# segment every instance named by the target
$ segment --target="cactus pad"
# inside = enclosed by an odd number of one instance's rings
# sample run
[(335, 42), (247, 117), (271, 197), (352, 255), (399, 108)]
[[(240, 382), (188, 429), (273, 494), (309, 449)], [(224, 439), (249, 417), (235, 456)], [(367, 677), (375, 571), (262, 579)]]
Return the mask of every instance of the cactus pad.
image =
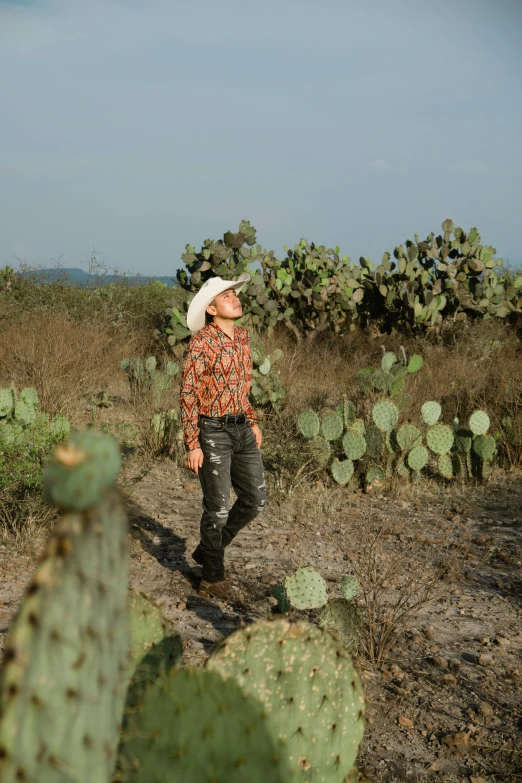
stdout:
[(385, 479), (385, 474), (383, 470), (380, 466), (371, 466), (368, 470), (366, 474), (366, 481), (367, 485), (371, 485), (375, 483), (384, 483)]
[(351, 600), (359, 593), (360, 589), (360, 584), (358, 580), (354, 577), (350, 576), (344, 576), (341, 581), (341, 589), (343, 598), (347, 600)]
[(375, 404), (372, 411), (372, 416), (375, 423), (379, 429), (385, 432), (391, 432), (398, 420), (398, 411), (395, 405), (387, 400), (383, 400)]
[(66, 442), (56, 448), (54, 462), (47, 466), (44, 472), (44, 486), (51, 501), (60, 508), (79, 511), (95, 506), (102, 499), (105, 489), (115, 482), (121, 463), (121, 458), (117, 442), (109, 435), (93, 430), (73, 433)]
[(27, 426), (31, 424), (36, 420), (37, 412), (36, 406), (31, 403), (24, 402), (21, 398), (16, 403), (14, 409), (14, 417), (17, 422), (24, 426)]
[(327, 588), (325, 580), (319, 572), (314, 568), (310, 566), (298, 569), (290, 576), (286, 577), (285, 582), (285, 588), (288, 600), (297, 609), (301, 610), (317, 608), (323, 607), (327, 600)]
[(324, 417), (321, 423), (321, 431), (326, 440), (330, 441), (337, 440), (342, 435), (344, 427), (342, 419), (335, 413), (331, 413), (324, 416)]
[(397, 361), (397, 358), (394, 352), (386, 352), (383, 356), (381, 362), (382, 372), (388, 373)]
[(37, 392), (33, 387), (24, 387), (20, 393), (19, 398), (22, 401), (26, 404), (32, 407), (37, 407), (39, 403)]
[(144, 595), (131, 589), (129, 593), (129, 609), (131, 633), (130, 675), (131, 685), (129, 689), (134, 691), (132, 702), (136, 700), (137, 687), (141, 691), (146, 683), (155, 681), (162, 672), (166, 673), (174, 667), (182, 664), (182, 648), (180, 636), (173, 633), (173, 629), (163, 616), (160, 608)]
[(395, 380), (395, 378), (390, 372), (386, 372), (382, 370), (377, 370), (371, 377), (372, 382), (375, 389), (380, 391), (389, 390), (392, 386)]
[(58, 783), (67, 779), (80, 782), (110, 780), (114, 766), (128, 673), (129, 638), (127, 604), (128, 551), (127, 521), (118, 495), (113, 490), (100, 505), (86, 513), (65, 515), (55, 526), (25, 599), (11, 627), (0, 676), (0, 748), (0, 778), (3, 783), (29, 782)]
[(14, 397), (13, 393), (11, 389), (0, 389), (0, 417), (6, 417), (11, 413), (14, 406)]
[(408, 467), (405, 462), (402, 456), (398, 461), (395, 467), (396, 473), (402, 478), (410, 478), (410, 471)]
[(423, 469), (426, 465), (428, 461), (429, 455), (428, 450), (423, 446), (416, 446), (408, 453), (407, 460), (409, 466), (413, 471), (418, 472)]
[(49, 428), (52, 434), (56, 440), (61, 440), (65, 438), (70, 432), (70, 423), (68, 419), (64, 416), (58, 415), (49, 423)]
[(346, 647), (351, 648), (356, 644), (359, 638), (362, 624), (361, 614), (357, 605), (351, 601), (344, 598), (336, 598), (328, 602), (321, 612), (319, 620), (320, 627), (330, 632)]
[(356, 418), (353, 422), (351, 426), (351, 430), (358, 432), (363, 435), (365, 434), (366, 430), (366, 428), (364, 422), (362, 418)]
[(469, 430), (463, 430), (459, 429), (455, 434), (455, 445), (456, 449), (460, 452), (468, 452), (471, 450), (473, 439), (473, 433)]
[(329, 633), (306, 621), (292, 623), (285, 619), (259, 621), (236, 632), (226, 639), (210, 658), (206, 666), (226, 677), (234, 677), (245, 691), (261, 701), (267, 711), (267, 719), (274, 734), (286, 744), (286, 750), (295, 779), (304, 783), (324, 781), (342, 783), (353, 766), (363, 732), (364, 700), (359, 678), (349, 655)]
[(284, 585), (280, 584), (276, 584), (273, 588), (273, 594), (277, 601), (277, 605), (279, 610), (282, 614), (287, 614), (291, 609), (291, 605), (288, 599)]
[(354, 404), (349, 400), (345, 397), (343, 401), (343, 419), (345, 428), (347, 428), (353, 423), (356, 414), (356, 410)]
[(426, 437), (426, 441), (429, 448), (435, 453), (439, 455), (446, 454), (450, 452), (454, 442), (454, 435), (453, 431), (449, 426), (441, 424), (436, 424), (427, 430)]
[(473, 440), (473, 451), (484, 461), (492, 460), (496, 452), (496, 443), (494, 438), (490, 435), (481, 435), (476, 436)]
[(413, 373), (418, 371), (422, 368), (423, 364), (423, 358), (419, 355), (412, 355), (408, 363), (407, 369), (409, 373)]
[(469, 423), (469, 427), (474, 435), (484, 435), (488, 431), (490, 424), (490, 420), (488, 415), (485, 411), (477, 410), (470, 416)]
[(361, 458), (366, 451), (366, 441), (364, 436), (350, 429), (344, 435), (342, 443), (345, 455), (351, 460), (357, 460)]
[(441, 407), (439, 403), (435, 401), (428, 401), (422, 405), (421, 412), (422, 418), (425, 423), (429, 426), (434, 425), (439, 419), (442, 411)]
[(286, 783), (289, 773), (286, 755), (277, 738), (273, 736), (260, 704), (255, 699), (243, 692), (234, 681), (225, 681), (217, 673), (206, 670), (179, 669), (165, 675), (145, 691), (140, 708), (129, 714), (121, 742), (119, 763), (126, 783), (149, 783), (153, 781), (201, 783), (213, 780), (234, 783)]
[(453, 478), (453, 464), (452, 457), (449, 453), (445, 453), (439, 456), (437, 463), (438, 470), (441, 475), (448, 480)]
[(407, 452), (422, 443), (422, 435), (419, 429), (415, 425), (409, 424), (404, 424), (397, 432), (396, 438), (399, 446), (402, 451)]
[(306, 410), (299, 415), (297, 424), (299, 431), (304, 437), (309, 438), (317, 436), (320, 431), (320, 422), (319, 418), (315, 412), (311, 410)]
[(331, 472), (335, 481), (342, 486), (348, 483), (354, 472), (354, 466), (351, 459), (342, 460), (334, 459), (330, 467)]
[(367, 430), (365, 435), (366, 445), (366, 450), (370, 458), (374, 459), (378, 459), (382, 454), (384, 442), (381, 430), (375, 427), (372, 427)]

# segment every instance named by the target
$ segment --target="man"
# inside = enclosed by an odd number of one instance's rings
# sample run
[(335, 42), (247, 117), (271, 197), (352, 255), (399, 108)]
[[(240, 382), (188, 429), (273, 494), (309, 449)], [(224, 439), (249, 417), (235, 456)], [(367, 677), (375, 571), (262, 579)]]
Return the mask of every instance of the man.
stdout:
[[(190, 303), (187, 315), (187, 326), (194, 333), (183, 366), (181, 393), (181, 417), (187, 454), (187, 467), (199, 476), (203, 494), (203, 512), (200, 525), (200, 542), (191, 557), (202, 566), (203, 577), (198, 590), (199, 594), (224, 600), (234, 597), (233, 589), (225, 577), (224, 551), (239, 531), (262, 511), (266, 503), (266, 486), (260, 452), (262, 437), (255, 413), (248, 399), (251, 379), (252, 363), (249, 334), (245, 328), (234, 323), (242, 314), (242, 307), (237, 295), (250, 276), (244, 273), (235, 282), (217, 277), (208, 279)], [(238, 498), (230, 510), (230, 489), (232, 485)]]

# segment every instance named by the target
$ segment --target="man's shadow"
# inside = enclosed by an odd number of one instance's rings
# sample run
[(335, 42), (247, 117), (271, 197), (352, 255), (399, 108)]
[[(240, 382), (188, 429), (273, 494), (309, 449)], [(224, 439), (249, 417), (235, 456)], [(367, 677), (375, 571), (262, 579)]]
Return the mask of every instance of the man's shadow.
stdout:
[[(192, 564), (187, 557), (186, 539), (178, 535), (171, 529), (152, 517), (136, 502), (127, 497), (127, 512), (131, 537), (140, 541), (143, 550), (154, 557), (162, 567), (172, 572), (177, 571), (188, 581), (196, 595), (187, 596), (187, 609), (193, 612), (202, 620), (209, 623), (223, 636), (228, 636), (239, 627), (252, 622), (257, 618), (242, 602), (231, 602), (232, 611), (223, 611), (216, 602), (197, 596), (197, 590), (201, 577), (201, 569), (196, 564)], [(201, 636), (200, 641), (208, 654), (216, 647), (216, 641)], [(165, 545), (168, 541), (169, 556), (167, 560)], [(155, 538), (160, 541), (155, 543)]]

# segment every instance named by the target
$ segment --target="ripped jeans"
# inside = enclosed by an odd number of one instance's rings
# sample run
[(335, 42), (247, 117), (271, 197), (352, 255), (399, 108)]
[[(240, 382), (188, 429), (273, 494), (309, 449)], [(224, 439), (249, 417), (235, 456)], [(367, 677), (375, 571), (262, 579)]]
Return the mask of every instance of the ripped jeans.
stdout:
[[(233, 420), (227, 422), (201, 417), (199, 421), (200, 432), (199, 439), (204, 459), (198, 473), (203, 493), (203, 512), (200, 525), (201, 541), (198, 548), (202, 559), (203, 579), (209, 582), (219, 582), (225, 578), (224, 561), (224, 549), (240, 531), (262, 511), (266, 504), (266, 486), (261, 455), (251, 427), (246, 418), (240, 423)], [(230, 510), (230, 489), (232, 485), (237, 498)]]

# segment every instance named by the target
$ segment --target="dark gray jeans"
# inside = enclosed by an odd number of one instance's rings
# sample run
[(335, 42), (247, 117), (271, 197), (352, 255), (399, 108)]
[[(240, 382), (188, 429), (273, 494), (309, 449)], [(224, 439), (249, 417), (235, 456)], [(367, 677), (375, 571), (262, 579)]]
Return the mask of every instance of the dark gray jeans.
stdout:
[[(204, 458), (198, 473), (203, 493), (203, 512), (200, 525), (201, 539), (198, 549), (202, 559), (203, 579), (209, 582), (219, 582), (225, 578), (224, 561), (224, 549), (240, 531), (262, 511), (266, 504), (266, 486), (261, 455), (250, 424), (245, 419), (244, 423), (226, 422), (200, 417), (199, 422), (200, 432), (199, 439)], [(230, 510), (230, 493), (231, 485), (238, 497)]]

